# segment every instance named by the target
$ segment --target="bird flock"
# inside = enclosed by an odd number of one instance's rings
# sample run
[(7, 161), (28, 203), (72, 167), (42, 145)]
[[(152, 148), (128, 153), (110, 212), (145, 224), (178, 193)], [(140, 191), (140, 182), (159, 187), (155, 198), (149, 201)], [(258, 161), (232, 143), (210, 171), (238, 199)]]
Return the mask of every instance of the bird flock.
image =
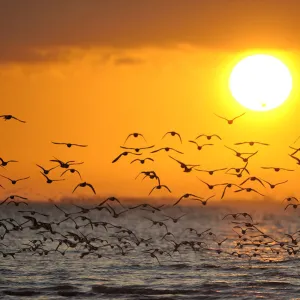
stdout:
[[(271, 145), (258, 141), (248, 141), (238, 142), (231, 146), (223, 146), (242, 162), (239, 167), (222, 167), (212, 170), (202, 169), (199, 164), (186, 164), (180, 157), (183, 153), (179, 147), (185, 142), (178, 132), (170, 131), (161, 136), (163, 141), (168, 136), (178, 141), (178, 148), (149, 145), (143, 134), (135, 132), (128, 135), (120, 148), (124, 150), (112, 160), (114, 164), (128, 156), (133, 156), (129, 164), (138, 164), (142, 166), (155, 163), (157, 152), (167, 152), (166, 157), (178, 165), (182, 172), (195, 174), (200, 183), (209, 191), (214, 190), (214, 194), (206, 197), (192, 193), (184, 193), (171, 204), (154, 205), (149, 197), (149, 202), (135, 205), (128, 205), (113, 195), (94, 205), (87, 203), (83, 205), (54, 203), (46, 212), (36, 210), (28, 198), (18, 194), (11, 194), (0, 202), (1, 212), (6, 217), (0, 218), (0, 254), (5, 258), (14, 258), (23, 254), (45, 256), (51, 254), (64, 256), (71, 253), (81, 259), (86, 257), (107, 258), (137, 255), (148, 256), (161, 265), (163, 259), (173, 260), (178, 255), (191, 251), (195, 253), (212, 253), (224, 256), (246, 259), (250, 263), (256, 260), (270, 263), (296, 256), (300, 253), (300, 229), (293, 232), (284, 232), (279, 234), (267, 232), (252, 215), (247, 212), (228, 213), (221, 218), (225, 226), (229, 228), (230, 235), (221, 236), (211, 228), (199, 228), (195, 222), (193, 227), (184, 227), (192, 213), (180, 204), (191, 200), (203, 207), (208, 205), (208, 201), (215, 198), (222, 199), (231, 193), (252, 192), (263, 198), (265, 189), (273, 189), (287, 183), (288, 180), (272, 183), (262, 178), (250, 175), (251, 161), (262, 149), (242, 153), (234, 146), (245, 145), (252, 147), (267, 147)], [(92, 194), (96, 195), (96, 190), (92, 184), (82, 180), (81, 172), (73, 167), (85, 162), (63, 161), (55, 157), (49, 161), (54, 165), (47, 169), (40, 164), (35, 164), (47, 184), (65, 180), (67, 172), (81, 180), (73, 189), (72, 194), (79, 188), (89, 188)], [(141, 169), (135, 179), (143, 176), (142, 181), (147, 178), (155, 182), (147, 196), (163, 191), (172, 195), (172, 188), (163, 182), (153, 166), (150, 170)], [(187, 141), (194, 149), (200, 151), (205, 147), (212, 147), (223, 139), (217, 134), (209, 135), (202, 133)], [(203, 173), (213, 175), (218, 172), (222, 172), (232, 178), (236, 177), (236, 181), (216, 183), (207, 182), (200, 178)], [(296, 209), (300, 204), (296, 197), (288, 196), (282, 200), (284, 210), (291, 208)], [(9, 184), (15, 185), (20, 181), (29, 180), (30, 176), (15, 179), (0, 174), (2, 181), (0, 187), (6, 189), (5, 179)], [(294, 170), (276, 166), (261, 166), (262, 169), (277, 172), (293, 172)], [(300, 159), (296, 156), (300, 149), (290, 145), (292, 152), (287, 154), (300, 165)], [(69, 147), (88, 147), (88, 145), (71, 143), (53, 142), (54, 145)], [(7, 170), (10, 163), (18, 163), (18, 161), (0, 159), (1, 170)], [(26, 122), (11, 115), (0, 116), (6, 121)], [(235, 120), (243, 116), (244, 113), (235, 118), (229, 119), (216, 115), (219, 119), (224, 119), (231, 127)], [(131, 139), (141, 140), (141, 147), (128, 147)], [(51, 172), (60, 170), (60, 177), (53, 180)], [(30, 232), (30, 238), (25, 237), (24, 232)], [(133, 216), (137, 216), (140, 220), (132, 221)], [(17, 243), (12, 241), (21, 240), (21, 246)], [(132, 220), (126, 226), (126, 220)], [(146, 229), (141, 231), (140, 227)]]

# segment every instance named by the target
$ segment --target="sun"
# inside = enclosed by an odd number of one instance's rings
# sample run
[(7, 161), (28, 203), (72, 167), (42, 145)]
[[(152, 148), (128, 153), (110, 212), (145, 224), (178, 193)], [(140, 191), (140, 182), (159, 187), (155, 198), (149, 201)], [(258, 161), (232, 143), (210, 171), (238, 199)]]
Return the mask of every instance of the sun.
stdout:
[(257, 111), (265, 111), (273, 109), (281, 105), (288, 97), (292, 89), (292, 77), (286, 65), (278, 59), (273, 56), (264, 54), (255, 54), (247, 57), (240, 61), (232, 70), (229, 80), (229, 87), (233, 97), (243, 106), (249, 109)]

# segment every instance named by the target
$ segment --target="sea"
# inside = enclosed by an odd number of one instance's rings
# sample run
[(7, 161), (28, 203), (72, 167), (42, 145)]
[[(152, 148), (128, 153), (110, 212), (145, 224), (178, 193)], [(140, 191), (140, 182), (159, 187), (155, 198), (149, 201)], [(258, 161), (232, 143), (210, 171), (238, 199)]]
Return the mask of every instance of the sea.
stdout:
[[(109, 201), (102, 205), (82, 203), (31, 203), (27, 206), (22, 204), (16, 206), (8, 201), (0, 206), (0, 299), (124, 299), (206, 299), (300, 299), (300, 257), (299, 253), (300, 235), (299, 217), (300, 211), (290, 206), (285, 210), (287, 203), (275, 202), (208, 202), (206, 206), (199, 202), (192, 206), (168, 205), (159, 208), (155, 205), (128, 209), (140, 203), (121, 203), (123, 207), (116, 201)], [(246, 213), (251, 216), (238, 215), (234, 218), (231, 214)], [(116, 213), (125, 212), (113, 218), (113, 209)], [(98, 210), (94, 207), (107, 207)], [(68, 220), (65, 214), (71, 213)]]

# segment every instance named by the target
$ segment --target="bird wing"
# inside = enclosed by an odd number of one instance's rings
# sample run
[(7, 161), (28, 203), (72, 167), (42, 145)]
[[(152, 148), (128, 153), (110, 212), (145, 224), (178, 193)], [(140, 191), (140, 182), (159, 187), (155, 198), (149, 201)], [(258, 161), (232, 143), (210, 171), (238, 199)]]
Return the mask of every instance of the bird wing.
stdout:
[(121, 153), (120, 155), (115, 158), (112, 162), (113, 163), (117, 162), (123, 155), (125, 153)]
[(74, 189), (72, 193), (74, 193), (76, 189), (81, 185), (79, 183)]
[(182, 154), (184, 153), (173, 148), (169, 148), (172, 150), (178, 153)]
[(241, 115), (239, 115), (232, 119), (233, 120), (234, 120), (241, 117), (241, 116), (245, 115), (246, 112), (242, 113)]
[(95, 195), (96, 193), (96, 192), (93, 186), (92, 185), (88, 183), (87, 186), (89, 186), (92, 190), (94, 193)]
[(133, 135), (134, 134), (129, 134), (126, 139), (123, 145), (125, 145), (125, 144), (129, 138), (129, 137)]
[(20, 122), (25, 123), (27, 122), (22, 120), (21, 120), (13, 116), (12, 117), (12, 118)]
[(227, 121), (228, 121), (228, 119), (224, 117), (218, 115), (214, 113), (214, 115), (218, 117)]

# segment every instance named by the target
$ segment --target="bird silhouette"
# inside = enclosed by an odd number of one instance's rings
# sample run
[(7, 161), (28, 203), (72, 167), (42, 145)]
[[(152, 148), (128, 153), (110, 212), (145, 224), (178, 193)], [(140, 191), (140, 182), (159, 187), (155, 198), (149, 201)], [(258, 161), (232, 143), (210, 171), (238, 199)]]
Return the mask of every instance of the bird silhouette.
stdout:
[(20, 122), (25, 123), (27, 122), (22, 120), (21, 120), (17, 118), (12, 115), (1, 115), (0, 118), (2, 118), (6, 121), (9, 120), (14, 119)]
[(81, 182), (83, 183), (79, 183), (74, 189), (72, 193), (74, 193), (78, 187), (84, 187), (82, 188), (86, 187), (90, 187), (90, 189), (94, 192), (92, 193), (96, 194), (96, 192), (94, 188), (91, 184), (86, 182)]
[(173, 136), (177, 135), (180, 140), (181, 144), (182, 143), (182, 139), (179, 133), (178, 133), (174, 131), (170, 131), (165, 134), (164, 135), (162, 138), (162, 140), (165, 136), (169, 135)]
[(228, 119), (224, 117), (220, 116), (216, 114), (215, 115), (220, 118), (226, 120), (229, 125), (233, 124), (233, 121), (237, 119), (238, 118), (243, 117), (241, 116), (245, 115), (245, 112), (240, 115), (232, 119)]
[(87, 147), (88, 145), (77, 144), (73, 143), (56, 142), (52, 142), (53, 144), (60, 145), (64, 145), (68, 147), (69, 148), (73, 147), (71, 146), (83, 147)]
[(127, 141), (131, 136), (135, 138), (139, 137), (139, 136), (143, 138), (146, 143), (147, 143), (147, 142), (143, 134), (135, 132), (136, 133), (133, 133), (129, 134), (125, 140), (124, 144), (123, 144), (124, 146)]

